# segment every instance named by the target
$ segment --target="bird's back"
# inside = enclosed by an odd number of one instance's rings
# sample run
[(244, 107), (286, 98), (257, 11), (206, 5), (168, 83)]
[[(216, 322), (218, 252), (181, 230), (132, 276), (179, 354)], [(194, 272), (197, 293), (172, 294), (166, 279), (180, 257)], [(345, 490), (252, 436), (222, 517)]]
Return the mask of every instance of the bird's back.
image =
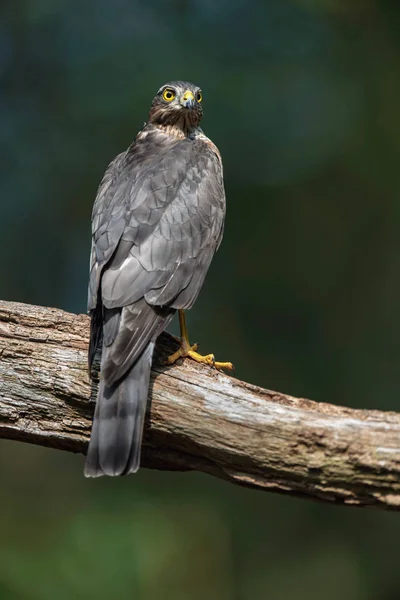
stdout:
[(150, 121), (137, 136), (135, 142), (110, 164), (100, 184), (92, 215), (92, 247), (88, 305), (92, 319), (89, 365), (100, 346), (102, 350), (100, 387), (86, 466), (86, 475), (121, 474), (137, 470), (140, 458), (140, 447), (152, 355), (155, 339), (167, 325), (176, 310), (190, 308), (198, 295), (212, 258), (221, 240), (225, 215), (225, 200), (221, 160), (217, 149), (196, 125), (188, 132), (175, 125), (154, 123)]

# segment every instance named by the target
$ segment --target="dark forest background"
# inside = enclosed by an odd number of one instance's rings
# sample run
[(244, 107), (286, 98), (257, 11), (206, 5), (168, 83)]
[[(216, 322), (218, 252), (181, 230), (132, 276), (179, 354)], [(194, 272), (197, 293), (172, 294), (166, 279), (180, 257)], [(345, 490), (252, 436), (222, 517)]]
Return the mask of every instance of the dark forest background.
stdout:
[[(192, 339), (222, 360), (232, 360), (241, 379), (290, 394), (356, 407), (400, 411), (400, 3), (393, 0), (176, 0), (172, 2), (135, 0), (15, 0), (0, 4), (0, 298), (85, 312), (90, 238), (90, 214), (97, 187), (109, 160), (128, 146), (146, 118), (151, 99), (161, 84), (172, 79), (189, 79), (202, 86), (204, 97), (204, 129), (222, 151), (229, 209), (224, 240), (189, 322)], [(336, 507), (242, 489), (200, 474), (172, 474), (141, 470), (137, 476), (116, 480), (85, 481), (82, 474), (83, 457), (5, 441), (0, 444), (0, 600), (140, 599), (206, 600), (400, 600), (400, 522), (397, 514)]]

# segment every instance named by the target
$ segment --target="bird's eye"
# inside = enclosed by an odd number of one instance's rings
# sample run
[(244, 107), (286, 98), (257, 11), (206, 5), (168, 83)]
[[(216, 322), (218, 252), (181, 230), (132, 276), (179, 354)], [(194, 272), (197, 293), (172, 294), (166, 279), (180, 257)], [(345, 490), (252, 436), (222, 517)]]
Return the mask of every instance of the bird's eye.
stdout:
[(198, 103), (201, 103), (203, 98), (202, 94), (199, 90), (196, 95), (196, 99)]
[(174, 99), (176, 94), (175, 93), (172, 89), (168, 88), (166, 89), (165, 89), (162, 96), (165, 101), (170, 102)]

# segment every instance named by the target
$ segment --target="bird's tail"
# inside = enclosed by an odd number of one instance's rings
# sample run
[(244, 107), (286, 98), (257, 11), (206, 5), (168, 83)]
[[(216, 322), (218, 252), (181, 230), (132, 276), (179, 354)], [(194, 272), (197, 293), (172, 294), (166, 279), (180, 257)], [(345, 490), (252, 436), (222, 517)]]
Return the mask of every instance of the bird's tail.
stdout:
[[(135, 472), (139, 469), (141, 444), (146, 407), (154, 343), (152, 341), (124, 377), (109, 387), (105, 385), (104, 378), (100, 376), (99, 388), (93, 422), (92, 431), (85, 464), (84, 473), (86, 477), (96, 477), (104, 475), (117, 476)], [(107, 348), (103, 346), (103, 360), (106, 360)]]

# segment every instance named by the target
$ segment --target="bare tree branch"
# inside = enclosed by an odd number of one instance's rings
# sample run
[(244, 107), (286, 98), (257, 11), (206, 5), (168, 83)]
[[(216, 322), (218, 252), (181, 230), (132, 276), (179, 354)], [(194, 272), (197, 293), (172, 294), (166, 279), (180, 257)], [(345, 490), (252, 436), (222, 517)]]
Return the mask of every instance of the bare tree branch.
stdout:
[[(400, 415), (387, 412), (357, 410), (300, 399), (256, 387), (187, 360), (183, 364), (166, 368), (157, 357), (154, 364), (142, 464), (150, 468), (202, 471), (242, 485), (342, 504), (400, 509)], [(86, 315), (74, 315), (59, 310), (0, 301), (0, 438), (12, 439), (75, 452), (84, 452), (89, 438), (93, 408), (86, 368), (89, 321)], [(157, 344), (160, 356), (175, 349), (175, 342), (165, 333)]]

